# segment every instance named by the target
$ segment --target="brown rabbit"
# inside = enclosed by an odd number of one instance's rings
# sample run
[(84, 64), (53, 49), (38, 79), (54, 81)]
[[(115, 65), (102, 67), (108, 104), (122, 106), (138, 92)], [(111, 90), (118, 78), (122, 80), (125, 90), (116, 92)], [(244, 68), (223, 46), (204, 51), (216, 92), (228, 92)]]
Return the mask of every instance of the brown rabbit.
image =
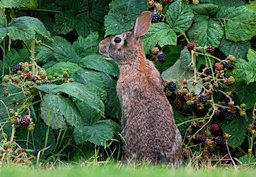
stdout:
[(182, 159), (182, 149), (181, 136), (174, 119), (172, 108), (167, 99), (164, 92), (164, 87), (159, 73), (152, 62), (146, 59), (142, 42), (142, 36), (146, 34), (149, 29), (151, 22), (151, 12), (143, 12), (136, 20), (134, 28), (132, 32), (127, 32), (108, 37), (100, 42), (99, 47), (99, 52), (109, 57), (110, 57), (118, 63), (120, 71), (120, 75), (117, 84), (117, 93), (121, 104), (122, 112), (122, 120), (123, 136), (125, 141), (123, 147), (123, 158), (127, 159), (148, 160), (154, 163), (163, 162), (167, 162), (173, 165), (177, 165), (181, 163)]

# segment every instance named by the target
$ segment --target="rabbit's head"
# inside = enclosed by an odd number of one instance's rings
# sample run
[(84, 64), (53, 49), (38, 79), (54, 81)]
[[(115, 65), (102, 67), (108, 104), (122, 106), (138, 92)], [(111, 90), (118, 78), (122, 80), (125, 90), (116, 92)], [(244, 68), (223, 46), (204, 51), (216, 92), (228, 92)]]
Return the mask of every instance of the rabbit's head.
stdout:
[(137, 18), (133, 29), (132, 32), (125, 32), (117, 35), (113, 35), (106, 38), (100, 42), (99, 47), (99, 52), (104, 55), (109, 57), (116, 61), (120, 64), (122, 65), (123, 64), (132, 63), (139, 59), (143, 55), (144, 57), (144, 52), (142, 42), (142, 36), (146, 34), (149, 29), (151, 22), (151, 12), (146, 11), (139, 15)]

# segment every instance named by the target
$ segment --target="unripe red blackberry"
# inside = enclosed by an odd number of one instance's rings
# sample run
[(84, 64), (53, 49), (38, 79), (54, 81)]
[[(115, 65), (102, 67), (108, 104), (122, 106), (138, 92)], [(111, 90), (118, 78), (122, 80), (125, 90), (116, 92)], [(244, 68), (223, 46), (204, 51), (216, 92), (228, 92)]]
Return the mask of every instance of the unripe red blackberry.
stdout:
[(207, 53), (212, 53), (210, 54), (214, 53), (215, 50), (216, 49), (211, 46), (206, 46), (204, 47), (205, 51), (209, 52)]
[(219, 133), (220, 132), (220, 128), (218, 124), (217, 123), (213, 123), (213, 125), (212, 123), (210, 128), (213, 133)]
[(29, 125), (30, 121), (30, 117), (27, 115), (23, 116), (20, 120), (20, 125), (25, 126)]
[(187, 49), (190, 51), (194, 49), (195, 45), (195, 43), (191, 42), (190, 41), (187, 45)]
[(224, 67), (222, 63), (218, 62), (214, 64), (215, 71), (216, 70), (220, 70), (218, 71), (223, 70)]
[(162, 0), (162, 4), (168, 4), (170, 1), (171, 0)]
[(189, 153), (190, 155), (189, 150), (185, 150), (183, 153), (183, 157), (186, 159), (190, 158), (189, 157)]

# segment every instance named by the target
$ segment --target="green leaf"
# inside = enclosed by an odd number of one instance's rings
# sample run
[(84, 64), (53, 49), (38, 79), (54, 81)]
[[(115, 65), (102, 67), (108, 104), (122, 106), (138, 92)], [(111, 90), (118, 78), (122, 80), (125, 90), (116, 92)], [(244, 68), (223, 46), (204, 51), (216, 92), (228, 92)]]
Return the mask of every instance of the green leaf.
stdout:
[(3, 28), (0, 28), (0, 42), (2, 42), (6, 36), (7, 34), (7, 29), (5, 27), (1, 27)]
[(72, 13), (68, 12), (62, 12), (60, 13), (55, 15), (55, 20), (56, 22), (54, 26), (54, 31), (58, 34), (66, 34), (70, 32), (74, 29), (75, 25), (75, 21), (76, 19), (74, 15)]
[(79, 39), (72, 44), (74, 45), (72, 45), (78, 56), (79, 55), (81, 58), (91, 54), (94, 54), (98, 52), (98, 48), (99, 40), (98, 41), (99, 36), (97, 32), (91, 32), (86, 38), (80, 37), (77, 38)]
[(21, 62), (29, 61), (30, 60), (29, 57), (30, 54), (29, 54), (27, 49), (23, 49), (18, 51), (12, 48), (11, 49), (11, 50), (6, 53), (5, 58), (4, 64), (5, 68), (5, 70), (7, 70), (13, 67), (17, 64)]
[(24, 26), (23, 24), (17, 24), (13, 25), (10, 25), (7, 29), (7, 35), (13, 40), (24, 40), (22, 41), (28, 40), (35, 39), (35, 35), (36, 35), (35, 31), (31, 30), (28, 26)]
[[(39, 19), (32, 17), (27, 16), (23, 16), (21, 17), (15, 18), (12, 23), (11, 22), (8, 28), (9, 29), (9, 27), (14, 28), (16, 28), (22, 30), (28, 30), (32, 32), (35, 32), (45, 37), (49, 38), (50, 36), (50, 35), (49, 31), (47, 31), (43, 24)], [(32, 39), (36, 38), (35, 37), (35, 35), (33, 35), (29, 38)], [(12, 35), (10, 34), (10, 36), (14, 37), (13, 33)], [(11, 32), (8, 30), (9, 34)], [(25, 31), (24, 32), (25, 34)]]
[(231, 136), (228, 140), (228, 144), (233, 148), (239, 147), (243, 142), (246, 137), (247, 127), (249, 123), (249, 121), (241, 117), (235, 117), (235, 119), (231, 121), (225, 121), (222, 126), (223, 133), (227, 133), (231, 135)]
[(101, 25), (97, 22), (93, 20), (89, 17), (85, 15), (81, 15), (76, 18), (75, 28), (78, 34), (79, 35), (85, 37), (92, 32), (95, 31), (99, 30), (101, 27)]
[(227, 39), (237, 42), (238, 41), (244, 41), (249, 40), (254, 36), (256, 35), (256, 29), (255, 31), (256, 25), (256, 13), (251, 10), (245, 6), (240, 6), (238, 7), (224, 8), (222, 9), (217, 13), (217, 17), (223, 19), (225, 26), (224, 25), (225, 30), (225, 34)]
[(145, 52), (147, 53), (149, 52), (151, 48), (155, 47), (157, 44), (161, 47), (165, 46), (166, 45), (176, 45), (177, 41), (177, 37), (176, 33), (172, 30), (168, 24), (159, 22), (161, 23), (155, 23), (151, 24), (150, 28), (148, 32), (144, 37), (144, 40), (143, 40)]
[(100, 120), (94, 123), (94, 124), (82, 127), (76, 128), (75, 129), (73, 135), (76, 144), (80, 144), (84, 143), (88, 141), (96, 145), (106, 146), (106, 141), (107, 141), (112, 139), (114, 135), (114, 127), (112, 126), (108, 123), (110, 120)]
[(81, 67), (74, 63), (70, 62), (59, 62), (55, 64), (51, 67), (46, 70), (47, 74), (52, 75), (55, 73), (62, 74), (65, 69), (68, 69), (70, 73), (73, 73), (83, 68), (81, 68)]
[(166, 70), (176, 62), (180, 55), (181, 50), (185, 47), (182, 45), (173, 45), (171, 46), (165, 46), (163, 50), (163, 53), (167, 55), (166, 56), (167, 60), (166, 61), (162, 63), (158, 61), (154, 62), (155, 66), (159, 71), (161, 73)]
[(85, 57), (80, 60), (79, 65), (84, 68), (92, 69), (94, 70), (103, 72), (111, 75), (115, 77), (116, 77), (120, 74), (119, 73), (118, 67), (116, 63), (112, 61), (105, 60), (105, 57), (101, 55), (93, 54), (95, 55), (89, 55)]
[(41, 103), (40, 108), (41, 112), (41, 116), (44, 121), (47, 125), (51, 126), (52, 129), (57, 129), (61, 128), (62, 129), (66, 129), (67, 127), (64, 118), (64, 113), (63, 113), (68, 106), (68, 104), (63, 96), (46, 94), (44, 97), (43, 101)]
[(0, 3), (0, 8), (15, 8), (26, 7), (26, 3), (27, 4), (29, 0), (1, 0)]
[(65, 93), (74, 98), (81, 101), (90, 109), (97, 112), (99, 116), (104, 116), (105, 108), (105, 107), (102, 100), (101, 99), (97, 94), (89, 90), (87, 85), (81, 84), (76, 82), (73, 82), (69, 83), (65, 83), (59, 86), (59, 92)]
[(194, 17), (193, 13), (190, 7), (182, 2), (182, 0), (177, 0), (171, 4), (166, 12), (166, 21), (175, 32), (180, 33), (185, 32), (191, 25), (193, 21), (193, 17)]
[(248, 61), (241, 59), (239, 59), (236, 61), (234, 71), (233, 69), (232, 73), (236, 79), (240, 78), (239, 79), (244, 81), (248, 84), (256, 81), (256, 67), (255, 69), (256, 63), (256, 52), (254, 50), (250, 49), (249, 48), (247, 57)]
[(222, 28), (218, 21), (211, 19), (207, 19), (209, 20), (204, 20), (196, 22), (192, 27), (192, 28), (189, 29), (188, 34), (190, 41), (198, 40), (200, 46), (207, 46), (218, 47), (223, 36), (223, 33)]
[(250, 154), (245, 154), (247, 155), (243, 155), (242, 157), (239, 157), (238, 163), (239, 161), (240, 165), (247, 165), (256, 166), (256, 159), (254, 155)]
[(223, 0), (225, 1), (221, 0), (201, 0), (199, 1), (203, 3), (204, 2), (216, 4), (220, 6), (220, 7), (224, 6), (224, 8), (234, 6), (240, 6), (245, 4), (244, 1), (240, 0)]
[(250, 41), (235, 42), (227, 40), (224, 37), (221, 42), (220, 47), (219, 47), (222, 52), (227, 56), (232, 55), (236, 57), (237, 58), (246, 58), (247, 52), (250, 47), (251, 49), (251, 45)]
[(202, 15), (214, 15), (218, 12), (219, 8), (219, 6), (214, 4), (206, 3), (208, 4), (202, 4), (192, 5), (191, 7), (193, 11), (197, 14)]
[(79, 57), (76, 53), (74, 49), (71, 45), (66, 39), (59, 37), (54, 37), (53, 48), (53, 54), (55, 58), (59, 61), (66, 62), (64, 61), (79, 62)]
[(141, 1), (133, 0), (120, 0), (116, 1), (113, 1), (109, 4), (110, 8), (110, 10), (107, 16), (105, 16), (105, 21), (104, 25), (106, 30), (105, 35), (105, 36), (113, 34), (115, 34), (127, 31), (131, 29), (132, 28), (136, 18), (141, 12), (147, 10), (147, 3), (145, 0)]
[(112, 0), (103, 0), (105, 1), (99, 0), (92, 0), (90, 4), (90, 8), (94, 10), (90, 11), (90, 18), (91, 16), (93, 20), (94, 19), (98, 21), (103, 23), (104, 21), (104, 16), (107, 15), (107, 14), (109, 10), (109, 6), (108, 6), (111, 1)]
[(182, 63), (180, 59), (178, 59), (175, 64), (163, 72), (161, 75), (163, 79), (163, 80), (168, 81), (176, 80), (183, 81), (184, 79), (191, 78), (193, 76), (193, 72), (189, 70), (185, 70), (181, 63)]
[(51, 60), (55, 59), (54, 54), (53, 56), (53, 51), (47, 47), (40, 45), (41, 46), (37, 46), (36, 49), (37, 53), (36, 51), (36, 59), (38, 63), (45, 63), (50, 61)]
[(256, 102), (256, 94), (255, 90), (256, 86), (256, 82), (253, 82), (249, 84), (248, 85), (244, 83), (240, 85), (239, 84), (239, 89), (237, 89), (237, 95), (239, 99), (241, 102), (246, 104), (246, 109), (249, 109), (253, 107)]

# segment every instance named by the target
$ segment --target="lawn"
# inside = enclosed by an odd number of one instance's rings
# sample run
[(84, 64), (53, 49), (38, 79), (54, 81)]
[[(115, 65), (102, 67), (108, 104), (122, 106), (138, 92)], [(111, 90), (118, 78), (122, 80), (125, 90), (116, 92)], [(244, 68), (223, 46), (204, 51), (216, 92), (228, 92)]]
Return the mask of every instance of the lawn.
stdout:
[(84, 167), (80, 166), (63, 166), (55, 168), (47, 169), (38, 168), (34, 167), (4, 167), (0, 168), (0, 176), (3, 177), (46, 177), (50, 176), (59, 177), (82, 177), (80, 176), (97, 177), (140, 177), (144, 176), (149, 177), (182, 177), (255, 177), (256, 169), (248, 168), (244, 168), (237, 170), (230, 168), (203, 168), (199, 170), (194, 169), (190, 167), (185, 167), (177, 169), (170, 169), (166, 167), (152, 167), (148, 166), (138, 167), (122, 167), (115, 165), (107, 165), (103, 166), (93, 165)]

